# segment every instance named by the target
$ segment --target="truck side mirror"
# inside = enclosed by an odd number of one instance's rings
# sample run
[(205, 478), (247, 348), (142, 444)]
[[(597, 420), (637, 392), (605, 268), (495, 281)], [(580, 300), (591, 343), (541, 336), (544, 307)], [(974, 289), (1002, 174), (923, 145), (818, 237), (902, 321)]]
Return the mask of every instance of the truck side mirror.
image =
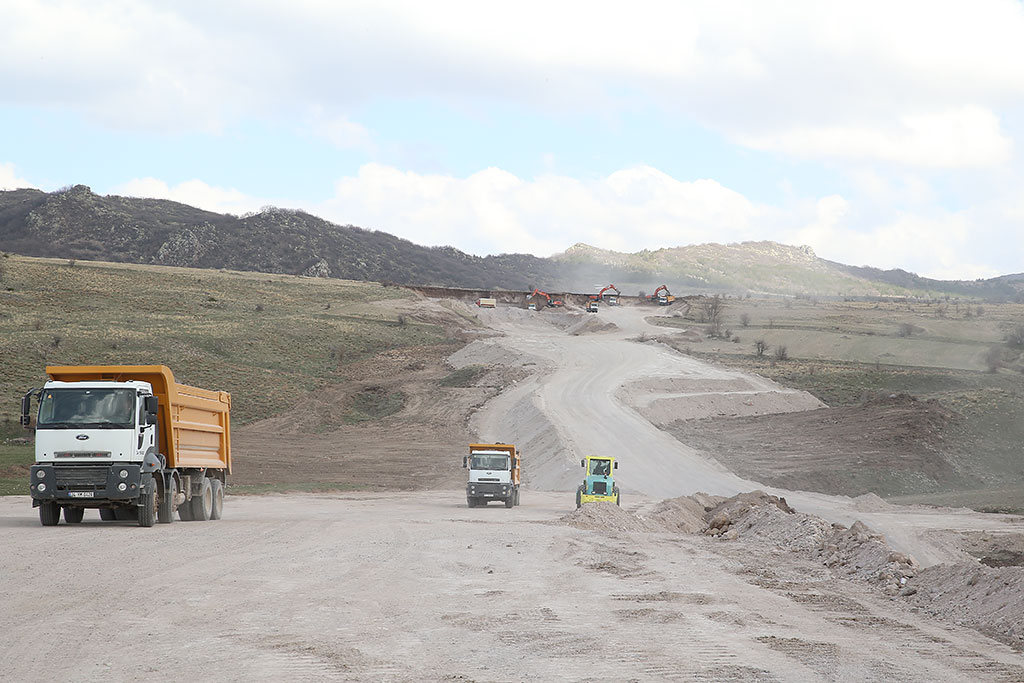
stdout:
[(463, 461), (463, 468), (467, 468), (468, 462), (468, 456), (464, 456)]
[(620, 464), (616, 461), (614, 464), (614, 469), (617, 469), (619, 465)]
[(585, 467), (586, 466), (584, 458), (580, 460), (580, 465), (581, 467)]
[(32, 390), (23, 396), (21, 404), (21, 408), (20, 425), (27, 427), (30, 425), (31, 421), (30, 413), (31, 409), (31, 404)]
[(148, 425), (153, 425), (157, 424), (158, 400), (157, 396), (144, 396), (144, 407), (146, 415), (145, 423)]

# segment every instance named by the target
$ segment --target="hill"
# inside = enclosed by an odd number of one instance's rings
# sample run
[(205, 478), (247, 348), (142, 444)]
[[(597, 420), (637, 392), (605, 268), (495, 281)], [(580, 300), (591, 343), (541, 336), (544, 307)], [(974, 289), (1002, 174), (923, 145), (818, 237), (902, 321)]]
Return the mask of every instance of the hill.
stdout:
[(20, 190), (0, 192), (0, 249), (23, 255), (290, 274), (404, 284), (512, 290), (593, 291), (595, 283), (615, 282), (624, 293), (648, 292), (664, 282), (674, 292), (717, 292), (836, 297), (945, 296), (1013, 300), (1024, 290), (1024, 276), (1007, 276), (979, 282), (952, 282), (932, 280), (902, 271), (849, 266), (818, 258), (811, 249), (768, 242), (692, 245), (626, 254), (578, 244), (548, 259), (520, 253), (478, 257), (450, 247), (424, 247), (386, 233), (332, 223), (302, 211), (270, 207), (242, 216), (214, 213), (167, 200), (95, 195), (87, 186), (78, 185), (58, 191)]

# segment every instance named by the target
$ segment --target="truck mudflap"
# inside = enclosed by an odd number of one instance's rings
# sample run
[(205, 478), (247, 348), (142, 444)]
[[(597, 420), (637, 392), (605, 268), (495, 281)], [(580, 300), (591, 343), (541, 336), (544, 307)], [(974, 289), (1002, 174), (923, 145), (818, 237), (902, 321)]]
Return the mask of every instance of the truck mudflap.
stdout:
[(468, 482), (466, 490), (467, 497), (501, 500), (507, 499), (513, 493), (513, 485), (510, 483), (478, 482)]
[(112, 501), (125, 502), (138, 498), (142, 490), (142, 474), (140, 465), (136, 463), (128, 464), (111, 463), (82, 465), (76, 464), (46, 464), (34, 464), (30, 471), (30, 493), (35, 507), (41, 501), (79, 502), (86, 504), (90, 502)]

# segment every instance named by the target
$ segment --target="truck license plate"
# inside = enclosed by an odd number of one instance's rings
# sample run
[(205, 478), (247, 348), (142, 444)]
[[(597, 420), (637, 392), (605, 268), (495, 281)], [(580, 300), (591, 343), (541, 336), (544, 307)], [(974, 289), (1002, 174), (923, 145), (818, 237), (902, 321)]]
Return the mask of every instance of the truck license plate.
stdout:
[(94, 492), (81, 492), (73, 491), (68, 493), (69, 497), (76, 498), (90, 498), (94, 497)]
[(485, 493), (485, 497), (492, 497), (495, 495), (491, 493), (487, 493), (486, 495)]

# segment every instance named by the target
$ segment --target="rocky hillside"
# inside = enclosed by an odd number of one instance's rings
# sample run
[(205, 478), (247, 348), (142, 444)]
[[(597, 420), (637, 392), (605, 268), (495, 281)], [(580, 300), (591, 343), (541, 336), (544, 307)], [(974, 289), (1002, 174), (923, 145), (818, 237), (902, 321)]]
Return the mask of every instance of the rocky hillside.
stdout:
[(771, 242), (696, 245), (625, 254), (579, 244), (550, 259), (521, 254), (477, 257), (450, 247), (424, 247), (386, 233), (334, 224), (299, 210), (271, 208), (241, 216), (219, 214), (164, 200), (97, 195), (83, 184), (50, 193), (28, 189), (0, 192), (0, 249), (23, 255), (267, 272), (408, 284), (474, 288), (590, 292), (596, 283), (615, 282), (623, 293), (649, 292), (664, 282), (674, 293), (713, 292), (832, 296), (951, 295), (1003, 299), (1019, 297), (1024, 284), (1021, 277), (1010, 276), (982, 282), (949, 282), (930, 280), (906, 272), (851, 267), (818, 258), (809, 247), (793, 247)]

